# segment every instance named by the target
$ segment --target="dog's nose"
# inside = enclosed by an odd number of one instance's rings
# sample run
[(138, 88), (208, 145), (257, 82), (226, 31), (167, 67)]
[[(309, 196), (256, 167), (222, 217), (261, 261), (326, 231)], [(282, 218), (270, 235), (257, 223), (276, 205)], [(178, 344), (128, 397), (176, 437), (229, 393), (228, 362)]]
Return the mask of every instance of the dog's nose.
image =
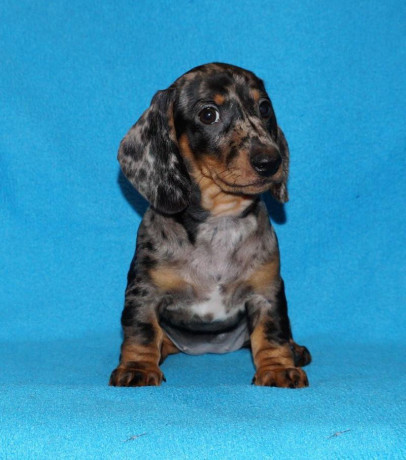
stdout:
[(281, 157), (279, 153), (271, 155), (266, 153), (256, 153), (250, 157), (250, 161), (252, 166), (257, 173), (261, 176), (265, 177), (269, 177), (277, 172), (282, 161)]

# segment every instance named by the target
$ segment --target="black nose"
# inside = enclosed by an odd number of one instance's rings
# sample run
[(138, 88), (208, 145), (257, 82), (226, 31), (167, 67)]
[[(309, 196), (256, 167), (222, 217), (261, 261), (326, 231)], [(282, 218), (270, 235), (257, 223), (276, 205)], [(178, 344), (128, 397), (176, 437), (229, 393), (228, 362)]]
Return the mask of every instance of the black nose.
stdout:
[(276, 173), (282, 161), (281, 157), (278, 152), (278, 154), (271, 155), (264, 153), (258, 153), (251, 156), (250, 161), (252, 166), (257, 173), (261, 176), (265, 177), (269, 177)]

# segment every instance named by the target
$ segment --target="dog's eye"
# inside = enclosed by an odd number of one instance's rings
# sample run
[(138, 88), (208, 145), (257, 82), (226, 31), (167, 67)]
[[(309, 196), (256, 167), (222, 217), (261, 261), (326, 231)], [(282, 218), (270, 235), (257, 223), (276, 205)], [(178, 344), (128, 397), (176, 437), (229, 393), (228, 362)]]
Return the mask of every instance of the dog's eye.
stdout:
[(271, 103), (268, 100), (264, 99), (260, 101), (259, 106), (259, 111), (262, 118), (269, 118), (272, 114), (273, 110), (272, 109)]
[(210, 106), (209, 106), (202, 109), (199, 114), (199, 118), (202, 123), (209, 125), (218, 122), (220, 117), (219, 111), (214, 107)]

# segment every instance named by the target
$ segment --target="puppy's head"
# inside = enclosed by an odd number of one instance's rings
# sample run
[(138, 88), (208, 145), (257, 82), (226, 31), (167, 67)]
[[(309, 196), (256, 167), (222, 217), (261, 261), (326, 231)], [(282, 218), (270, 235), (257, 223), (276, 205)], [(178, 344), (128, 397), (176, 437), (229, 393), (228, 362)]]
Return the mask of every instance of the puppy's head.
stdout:
[(127, 134), (120, 144), (118, 158), (125, 176), (154, 207), (164, 213), (178, 213), (188, 206), (193, 180), (202, 176), (211, 180), (224, 192), (230, 194), (257, 195), (269, 189), (279, 202), (286, 202), (288, 198), (286, 184), (288, 176), (289, 152), (285, 138), (277, 123), (273, 108), (262, 81), (251, 72), (234, 66), (216, 63), (196, 67), (182, 76), (166, 90), (158, 92), (152, 100), (151, 105)]

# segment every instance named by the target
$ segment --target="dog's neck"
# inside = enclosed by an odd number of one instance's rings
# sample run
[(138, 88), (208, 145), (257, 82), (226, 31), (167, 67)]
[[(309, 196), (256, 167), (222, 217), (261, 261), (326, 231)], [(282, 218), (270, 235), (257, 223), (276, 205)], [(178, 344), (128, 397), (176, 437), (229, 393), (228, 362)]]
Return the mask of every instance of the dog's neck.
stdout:
[[(223, 192), (218, 186), (214, 187), (212, 182), (208, 182), (203, 185), (194, 183), (191, 194), (189, 206), (183, 211), (172, 217), (184, 227), (192, 244), (195, 243), (201, 225), (206, 224), (213, 225), (215, 229), (219, 225), (225, 225), (224, 219), (233, 219), (244, 220), (252, 213), (256, 213), (258, 209), (258, 204), (260, 200), (260, 196), (239, 196)], [(235, 224), (231, 224), (231, 229)]]

